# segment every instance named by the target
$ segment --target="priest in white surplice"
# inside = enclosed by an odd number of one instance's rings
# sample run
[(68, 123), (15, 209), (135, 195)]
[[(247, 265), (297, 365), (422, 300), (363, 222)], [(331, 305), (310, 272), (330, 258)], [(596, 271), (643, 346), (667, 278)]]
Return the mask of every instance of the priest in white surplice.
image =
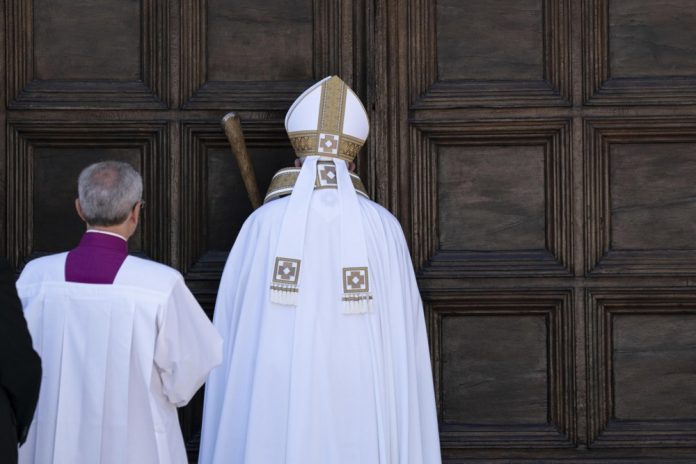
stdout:
[(221, 362), (222, 340), (186, 286), (180, 274), (167, 266), (128, 255), (127, 240), (136, 229), (142, 204), (142, 179), (128, 163), (104, 162), (88, 166), (79, 177), (77, 209), (88, 228), (79, 245), (72, 251), (36, 259), (27, 264), (19, 279), (17, 286), (34, 344), (43, 361), (43, 378), (37, 411), (25, 445), (20, 449), (19, 462), (41, 464), (187, 464), (187, 459), (176, 409), (186, 404), (203, 383), (210, 370)]
[(440, 462), (438, 428), (424, 315), (408, 249), (398, 221), (388, 211), (368, 199), (359, 177), (349, 172), (349, 166), (367, 137), (369, 127), (366, 113), (358, 97), (336, 76), (320, 81), (298, 97), (286, 116), (285, 126), (303, 167), (283, 169), (275, 175), (265, 203), (244, 224), (225, 266), (213, 320), (224, 339), (224, 363), (212, 371), (206, 388), (200, 464), (297, 464), (435, 464)]

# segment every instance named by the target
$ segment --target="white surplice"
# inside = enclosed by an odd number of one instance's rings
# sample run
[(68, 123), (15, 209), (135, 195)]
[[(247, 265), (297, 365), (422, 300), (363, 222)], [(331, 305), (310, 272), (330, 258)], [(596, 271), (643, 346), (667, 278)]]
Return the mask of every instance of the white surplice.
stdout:
[(288, 197), (269, 202), (251, 215), (242, 228), (225, 266), (213, 320), (224, 339), (224, 363), (212, 371), (206, 386), (203, 428), (199, 464), (245, 464), (435, 464), (440, 462), (438, 430), (431, 369), (423, 310), (407, 246), (399, 223), (386, 209), (367, 199), (359, 198), (369, 259), (371, 289), (374, 296), (373, 309), (367, 314), (344, 314), (341, 302), (340, 223), (337, 190), (326, 189), (313, 192), (305, 239), (300, 296), (297, 308), (270, 302), (268, 284), (274, 265), (274, 256)]
[(112, 285), (64, 282), (66, 252), (34, 260), (25, 267), (17, 285), (35, 348), (42, 358), (43, 375), (39, 402), (27, 441), (20, 449), (19, 460), (20, 464), (186, 464), (187, 460), (176, 408), (186, 404), (203, 383), (211, 368), (221, 363), (222, 340), (188, 289), (178, 271), (157, 263), (130, 256), (126, 258)]

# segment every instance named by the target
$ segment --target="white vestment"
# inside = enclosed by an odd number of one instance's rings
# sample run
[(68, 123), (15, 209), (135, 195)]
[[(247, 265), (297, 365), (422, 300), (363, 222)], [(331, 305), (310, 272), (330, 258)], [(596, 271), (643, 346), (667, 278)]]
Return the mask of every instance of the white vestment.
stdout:
[(271, 303), (269, 296), (269, 277), (273, 273), (275, 253), (289, 197), (274, 200), (254, 212), (244, 224), (225, 266), (213, 319), (224, 340), (224, 363), (212, 371), (206, 386), (200, 464), (372, 464), (435, 464), (440, 462), (438, 430), (431, 369), (423, 309), (405, 239), (398, 221), (385, 209), (366, 198), (358, 198), (369, 258), (372, 310), (364, 314), (345, 314), (341, 301), (340, 224), (337, 189), (314, 190), (306, 230), (299, 301), (296, 307)]
[(203, 383), (210, 369), (221, 362), (222, 340), (186, 286), (180, 274), (167, 266), (130, 256), (123, 263), (112, 285), (65, 282), (66, 252), (34, 260), (26, 266), (17, 284), (35, 349), (42, 358), (43, 375), (39, 402), (27, 441), (20, 449), (19, 462), (23, 464), (187, 464), (187, 459), (176, 408), (186, 404)]

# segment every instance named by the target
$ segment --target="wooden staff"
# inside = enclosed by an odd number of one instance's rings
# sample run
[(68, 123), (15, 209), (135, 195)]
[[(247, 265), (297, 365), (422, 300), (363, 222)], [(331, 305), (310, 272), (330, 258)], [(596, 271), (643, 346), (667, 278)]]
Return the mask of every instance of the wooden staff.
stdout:
[(230, 145), (239, 167), (244, 184), (253, 208), (256, 209), (262, 204), (262, 199), (259, 190), (251, 159), (248, 153), (239, 117), (234, 112), (230, 112), (223, 117), (221, 122)]

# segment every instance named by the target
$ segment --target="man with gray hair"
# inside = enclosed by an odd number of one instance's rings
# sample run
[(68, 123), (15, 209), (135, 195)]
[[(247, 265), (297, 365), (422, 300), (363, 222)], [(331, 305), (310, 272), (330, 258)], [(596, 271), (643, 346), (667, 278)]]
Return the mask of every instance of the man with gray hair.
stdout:
[(36, 350), (42, 356), (44, 375), (36, 415), (25, 445), (20, 450), (18, 462), (44, 464), (72, 463), (186, 464), (187, 458), (175, 408), (186, 405), (205, 380), (210, 370), (222, 361), (221, 338), (186, 286), (181, 275), (167, 266), (128, 255), (128, 239), (135, 233), (143, 204), (141, 175), (127, 163), (106, 161), (87, 166), (79, 176), (76, 210), (88, 227), (78, 246), (71, 251), (36, 259), (27, 264), (16, 284)]

